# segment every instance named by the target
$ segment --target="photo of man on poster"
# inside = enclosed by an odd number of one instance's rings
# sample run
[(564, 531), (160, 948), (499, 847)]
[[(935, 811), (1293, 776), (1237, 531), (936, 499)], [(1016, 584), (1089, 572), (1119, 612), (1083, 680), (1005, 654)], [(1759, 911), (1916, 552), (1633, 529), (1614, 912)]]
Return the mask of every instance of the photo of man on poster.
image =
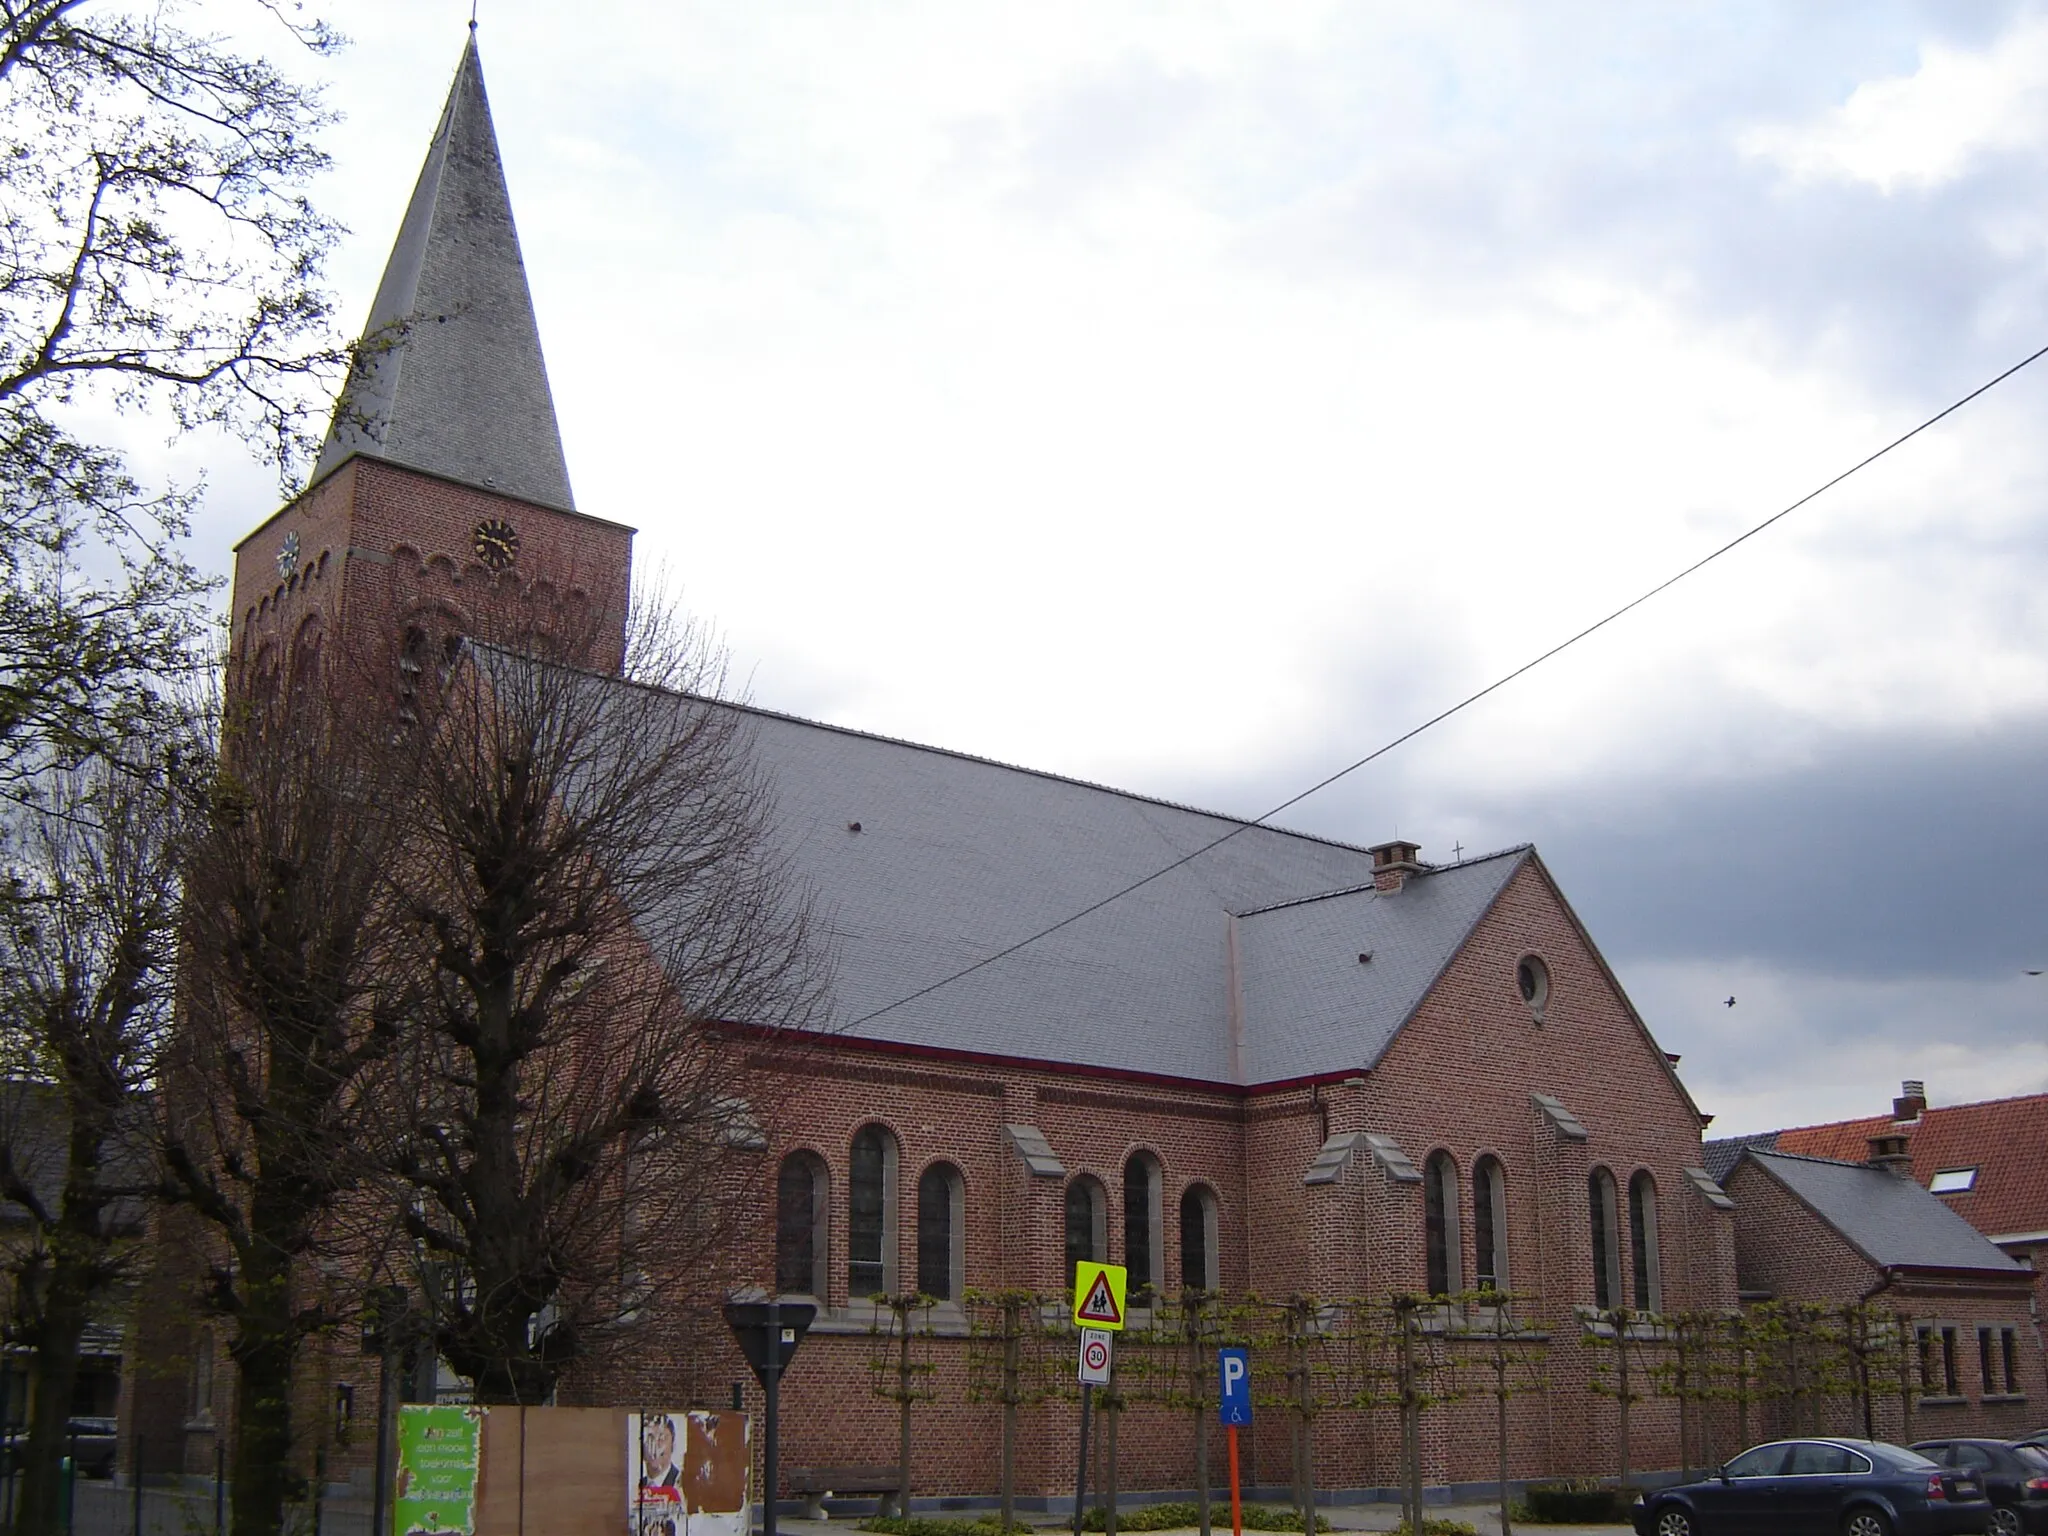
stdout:
[(640, 1438), (642, 1465), (640, 1483), (642, 1489), (651, 1494), (660, 1489), (664, 1498), (679, 1498), (678, 1487), (682, 1475), (679, 1456), (680, 1438), (674, 1418), (666, 1413), (643, 1415)]

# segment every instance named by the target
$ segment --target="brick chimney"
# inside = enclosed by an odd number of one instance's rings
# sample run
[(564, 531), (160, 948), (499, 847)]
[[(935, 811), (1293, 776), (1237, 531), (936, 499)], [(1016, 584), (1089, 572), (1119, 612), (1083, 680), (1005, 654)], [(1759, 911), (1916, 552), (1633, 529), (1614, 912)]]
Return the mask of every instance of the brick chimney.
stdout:
[(1865, 1159), (1868, 1166), (1881, 1169), (1910, 1182), (1914, 1181), (1907, 1137), (1903, 1132), (1893, 1131), (1868, 1138), (1869, 1156)]
[(1385, 895), (1401, 892), (1407, 875), (1422, 872), (1423, 868), (1418, 858), (1419, 845), (1399, 839), (1372, 846), (1374, 888)]
[(1927, 1106), (1925, 1086), (1923, 1080), (1903, 1080), (1901, 1095), (1893, 1100), (1893, 1117), (1896, 1122), (1909, 1123), (1918, 1121)]

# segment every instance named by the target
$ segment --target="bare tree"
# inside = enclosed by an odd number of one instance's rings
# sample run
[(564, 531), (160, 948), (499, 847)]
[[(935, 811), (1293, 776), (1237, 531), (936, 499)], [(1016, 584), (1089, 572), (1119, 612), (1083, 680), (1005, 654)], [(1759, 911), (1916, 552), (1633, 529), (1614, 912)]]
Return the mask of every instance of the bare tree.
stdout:
[(229, 1350), (238, 1377), (232, 1502), (235, 1536), (266, 1536), (279, 1530), (293, 1484), (292, 1385), (301, 1346), (310, 1335), (339, 1321), (344, 1302), (322, 1295), (312, 1272), (322, 1260), (367, 1275), (375, 1239), (347, 1220), (367, 1169), (363, 1150), (383, 1108), (368, 1095), (373, 1071), (392, 1052), (412, 1004), (390, 962), (394, 949), (384, 896), (402, 825), (385, 807), (404, 776), (406, 737), (393, 732), (390, 699), (362, 696), (347, 677), (315, 673), (282, 690), (267, 678), (232, 678), (186, 868), (188, 904), (180, 1025), (165, 1075), (164, 1154), (167, 1196), (198, 1216), (211, 1269), (203, 1303), (232, 1322)]
[(106, 1318), (124, 1292), (142, 1223), (142, 1199), (154, 1182), (147, 1130), (148, 1090), (169, 1021), (178, 911), (179, 797), (171, 779), (182, 767), (174, 741), (135, 740), (119, 757), (43, 773), (6, 825), (4, 911), (0, 911), (0, 1029), (9, 1077), (0, 1090), (0, 1194), (26, 1216), (30, 1237), (6, 1259), (12, 1280), (7, 1340), (29, 1351), (28, 1438), (16, 1529), (41, 1536), (63, 1529), (59, 1465), (87, 1327)]
[[(58, 757), (114, 748), (151, 704), (153, 677), (188, 661), (208, 584), (177, 551), (197, 488), (142, 484), (117, 449), (78, 434), (74, 406), (147, 411), (168, 430), (213, 426), (254, 443), (285, 472), (302, 457), (344, 355), (330, 336), (330, 305), (318, 282), (335, 230), (304, 198), (307, 180), (327, 163), (317, 143), (329, 116), (314, 93), (268, 63), (180, 25), (184, 4), (73, 0), (0, 0), (0, 679), (0, 790)], [(251, 0), (286, 23), (281, 36), (323, 53), (338, 39), (286, 0)]]
[[(748, 717), (718, 701), (722, 663), (698, 635), (647, 603), (629, 628), (624, 681), (567, 664), (617, 654), (620, 618), (561, 609), (478, 623), (461, 665), (419, 712), (420, 760), (392, 904), (416, 926), (411, 987), (424, 1001), (418, 1032), (393, 1076), (416, 1094), (388, 1164), (414, 1194), (406, 1219), (433, 1290), (439, 1351), (484, 1402), (541, 1403), (569, 1368), (636, 1341), (682, 1306), (720, 1299), (735, 1232), (761, 1210), (764, 1105), (743, 1079), (744, 1059), (813, 1023), (821, 992), (807, 896), (773, 849), (773, 793), (751, 753)], [(488, 643), (500, 639), (568, 660), (540, 662)]]

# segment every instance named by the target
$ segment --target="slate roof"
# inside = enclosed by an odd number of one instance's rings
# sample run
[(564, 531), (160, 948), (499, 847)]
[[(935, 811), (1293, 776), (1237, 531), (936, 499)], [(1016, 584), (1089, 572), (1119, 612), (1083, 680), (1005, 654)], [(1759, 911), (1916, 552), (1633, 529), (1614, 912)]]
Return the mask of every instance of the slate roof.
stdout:
[(1861, 1159), (1871, 1136), (1896, 1132), (1907, 1135), (1914, 1176), (1924, 1187), (1938, 1171), (1975, 1167), (1980, 1171), (1970, 1192), (1937, 1198), (1980, 1231), (1992, 1236), (2048, 1231), (2048, 1093), (1955, 1105), (1929, 1106), (1916, 1121), (1895, 1123), (1890, 1115), (1778, 1131), (1775, 1144), (1780, 1150), (1843, 1159)]
[(318, 482), (357, 452), (559, 510), (575, 510), (535, 317), (473, 33), (462, 58), (365, 327), (365, 347), (343, 393), (312, 478)]
[(1753, 1147), (1767, 1151), (1775, 1149), (1778, 1131), (1706, 1140), (1703, 1144), (1702, 1163), (1711, 1178), (1724, 1185), (1744, 1150)]
[(1474, 859), (1409, 881), (1398, 895), (1388, 896), (1366, 886), (1248, 914), (1241, 923), (1241, 988), (1244, 1018), (1243, 1071), (1246, 1082), (1282, 1080), (1343, 1066), (1372, 1067), (1528, 854), (1525, 848)]
[(1872, 1262), (1882, 1267), (1986, 1271), (2031, 1279), (2032, 1271), (2012, 1260), (1958, 1215), (1916, 1183), (1866, 1164), (1803, 1156), (1749, 1146), (1742, 1155), (1786, 1187)]
[[(630, 719), (656, 708), (737, 710), (746, 717), (755, 756), (775, 795), (774, 850), (811, 889), (834, 954), (834, 989), (828, 1028), (845, 1038), (1227, 1085), (1267, 1084), (1370, 1068), (1532, 849), (1520, 848), (1411, 876), (1398, 897), (1374, 895), (1368, 849), (1285, 830), (1254, 826), (1057, 932), (902, 1006), (891, 1007), (1244, 826), (1225, 816), (1015, 766), (776, 713), (593, 678), (594, 686), (633, 689)], [(1231, 925), (1237, 914), (1239, 985), (1233, 989)]]

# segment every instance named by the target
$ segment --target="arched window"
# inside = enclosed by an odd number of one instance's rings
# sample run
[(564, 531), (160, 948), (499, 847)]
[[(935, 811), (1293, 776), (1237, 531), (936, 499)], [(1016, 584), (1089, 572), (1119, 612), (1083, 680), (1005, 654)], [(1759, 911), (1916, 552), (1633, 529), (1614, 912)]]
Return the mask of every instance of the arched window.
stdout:
[(1506, 1292), (1509, 1288), (1506, 1194), (1504, 1169), (1497, 1157), (1485, 1156), (1475, 1164), (1473, 1206), (1477, 1289), (1484, 1291)]
[(821, 1159), (805, 1151), (784, 1158), (777, 1179), (776, 1291), (824, 1297), (827, 1287), (829, 1180)]
[(295, 690), (306, 689), (318, 680), (324, 632), (321, 616), (317, 613), (307, 617), (300, 626), (294, 639), (291, 654), (291, 685)]
[(1074, 1178), (1067, 1187), (1065, 1198), (1065, 1252), (1067, 1281), (1071, 1285), (1076, 1264), (1083, 1262), (1106, 1262), (1107, 1238), (1104, 1194), (1100, 1184), (1086, 1175)]
[(1124, 1252), (1131, 1296), (1139, 1299), (1163, 1287), (1164, 1251), (1161, 1200), (1161, 1172), (1157, 1160), (1143, 1151), (1128, 1158), (1124, 1171)]
[(871, 1124), (858, 1132), (852, 1142), (849, 1172), (848, 1274), (849, 1296), (858, 1299), (896, 1290), (895, 1236), (897, 1229), (897, 1150), (895, 1138), (885, 1128)]
[(940, 1300), (960, 1300), (965, 1287), (964, 1268), (964, 1182), (958, 1169), (950, 1163), (934, 1163), (920, 1176), (918, 1188), (918, 1292)]
[(1426, 1162), (1424, 1180), (1426, 1263), (1426, 1282), (1428, 1293), (1439, 1296), (1450, 1295), (1462, 1289), (1459, 1219), (1459, 1182), (1455, 1163), (1447, 1152), (1437, 1151)]
[(1632, 1176), (1629, 1187), (1629, 1211), (1634, 1305), (1637, 1310), (1654, 1313), (1662, 1309), (1660, 1265), (1658, 1249), (1657, 1198), (1654, 1180), (1646, 1169)]
[(1185, 1190), (1180, 1202), (1181, 1282), (1183, 1288), (1216, 1291), (1220, 1289), (1218, 1211), (1215, 1195), (1206, 1186), (1195, 1184)]
[(1622, 1302), (1622, 1282), (1615, 1182), (1608, 1170), (1601, 1166), (1590, 1173), (1588, 1189), (1595, 1306), (1602, 1310), (1617, 1308)]

